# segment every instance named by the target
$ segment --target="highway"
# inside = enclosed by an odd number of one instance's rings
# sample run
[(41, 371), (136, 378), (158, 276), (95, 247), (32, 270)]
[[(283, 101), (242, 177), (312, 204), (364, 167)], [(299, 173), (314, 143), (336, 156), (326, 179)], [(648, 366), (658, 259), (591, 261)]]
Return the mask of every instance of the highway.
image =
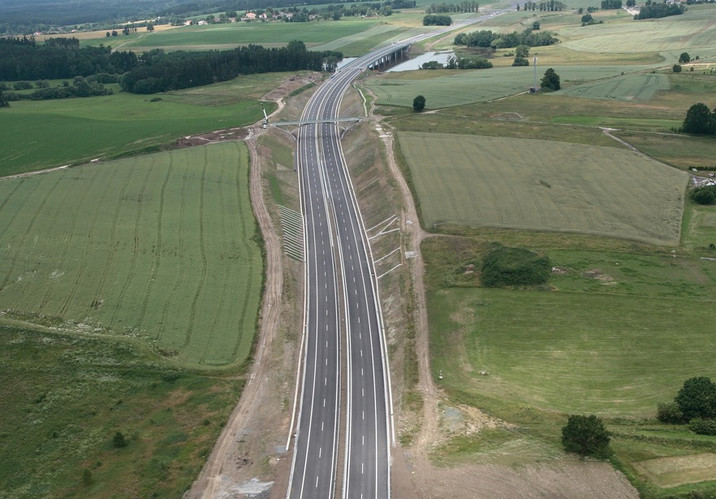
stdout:
[[(299, 178), (301, 209), (304, 216), (305, 268), (303, 368), (298, 417), (293, 445), (293, 460), (286, 498), (334, 498), (340, 494), (343, 499), (381, 499), (390, 497), (390, 449), (394, 441), (389, 373), (381, 310), (371, 251), (340, 143), (340, 132), (336, 121), (343, 96), (353, 80), (370, 64), (413, 43), (495, 15), (491, 14), (457, 25), (433, 31), (379, 49), (344, 66), (318, 88), (304, 109), (298, 135), (296, 162)], [(345, 393), (345, 421), (341, 423), (341, 393)], [(342, 386), (341, 372), (347, 377)], [(345, 334), (345, 341), (341, 344), (341, 334)], [(346, 361), (342, 370), (342, 355)], [(342, 473), (337, 469), (342, 461)], [(344, 445), (340, 447), (341, 434)]]

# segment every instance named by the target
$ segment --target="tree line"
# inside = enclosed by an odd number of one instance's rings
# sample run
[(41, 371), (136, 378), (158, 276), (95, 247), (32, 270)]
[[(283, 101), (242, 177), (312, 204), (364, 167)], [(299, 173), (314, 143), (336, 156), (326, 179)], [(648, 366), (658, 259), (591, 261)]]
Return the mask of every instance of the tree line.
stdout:
[(521, 45), (525, 45), (529, 47), (533, 47), (551, 45), (557, 43), (558, 39), (554, 37), (548, 32), (536, 32), (531, 29), (527, 29), (522, 32), (502, 33), (495, 33), (491, 31), (485, 30), (469, 33), (460, 33), (454, 37), (454, 44), (472, 47), (511, 48)]
[[(195, 52), (176, 52), (166, 53), (158, 48), (141, 55), (137, 66), (123, 75), (120, 82), (123, 90), (131, 93), (146, 94), (193, 87), (231, 79), (242, 74), (304, 70), (321, 71), (325, 69), (332, 70), (338, 60), (342, 59), (342, 53), (333, 51), (317, 52), (308, 51), (302, 41), (291, 41), (286, 48), (267, 48), (257, 45), (251, 45), (223, 51)], [(333, 67), (325, 67), (326, 63)]]
[(434, 3), (425, 8), (425, 14), (455, 13), (467, 13), (478, 12), (479, 6), (478, 2), (466, 0), (458, 3)]
[(112, 52), (110, 47), (106, 46), (80, 48), (77, 38), (49, 38), (43, 43), (37, 43), (34, 39), (26, 37), (0, 38), (0, 81), (9, 81), (72, 78), (76, 76), (88, 76), (99, 73), (121, 74), (131, 69), (137, 64), (137, 56), (132, 52)]
[(450, 26), (452, 23), (452, 19), (450, 16), (434, 14), (424, 15), (423, 22), (423, 26)]
[[(542, 1), (538, 3), (533, 1), (528, 1), (523, 4), (523, 10), (528, 11), (549, 11), (547, 12), (556, 11), (561, 11), (566, 9), (566, 4), (557, 0), (549, 0), (547, 1)], [(521, 10), (519, 4), (517, 4), (517, 11)]]
[(684, 6), (680, 4), (676, 4), (658, 3), (647, 0), (645, 4), (640, 9), (639, 14), (635, 15), (633, 19), (640, 20), (654, 18), (661, 18), (670, 16), (683, 14), (686, 10)]
[[(119, 77), (116, 75), (111, 75), (104, 73), (100, 75), (93, 75), (86, 78), (79, 76), (75, 77), (71, 84), (66, 80), (62, 82), (59, 86), (52, 87), (45, 81), (39, 81), (34, 85), (38, 88), (31, 93), (6, 91), (7, 89), (6, 84), (0, 84), (0, 107), (9, 107), (9, 102), (21, 100), (42, 100), (61, 99), (73, 97), (85, 97), (107, 95), (111, 95), (113, 92), (111, 88), (105, 88), (103, 83), (112, 83), (118, 81)], [(24, 90), (32, 88), (32, 85), (27, 82), (22, 81), (15, 84), (15, 90)]]

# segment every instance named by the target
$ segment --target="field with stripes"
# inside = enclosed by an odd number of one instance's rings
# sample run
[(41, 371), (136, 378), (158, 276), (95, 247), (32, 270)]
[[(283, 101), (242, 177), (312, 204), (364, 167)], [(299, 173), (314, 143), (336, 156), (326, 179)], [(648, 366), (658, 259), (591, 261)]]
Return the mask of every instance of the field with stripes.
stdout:
[(425, 226), (431, 228), (446, 225), (481, 226), (533, 230), (582, 233), (638, 240), (656, 244), (678, 244), (687, 174), (625, 150), (531, 139), (403, 132), (399, 136), (400, 149), (407, 161), (413, 185), (419, 201)]
[(104, 335), (129, 335), (150, 342), (159, 353), (187, 365), (219, 366), (242, 363), (250, 355), (262, 283), (262, 259), (248, 193), (248, 152), (243, 144), (231, 142), (83, 166), (40, 175), (0, 181), (0, 210), (7, 215), (0, 219), (0, 307), (6, 319), (16, 319)]

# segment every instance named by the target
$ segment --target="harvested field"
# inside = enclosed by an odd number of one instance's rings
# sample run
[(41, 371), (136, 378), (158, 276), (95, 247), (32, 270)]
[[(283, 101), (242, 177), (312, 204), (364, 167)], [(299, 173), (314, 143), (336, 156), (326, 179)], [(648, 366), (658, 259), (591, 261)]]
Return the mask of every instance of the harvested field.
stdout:
[(712, 480), (716, 480), (716, 454), (710, 453), (703, 454), (657, 458), (635, 463), (635, 467), (661, 487), (674, 487), (685, 484)]
[(419, 199), (424, 226), (432, 229), (444, 225), (484, 226), (546, 231), (576, 232), (638, 240), (658, 244), (676, 244), (679, 240), (684, 193), (688, 178), (686, 174), (631, 152), (612, 148), (570, 144), (551, 141), (447, 134), (401, 133), (399, 137), (400, 148), (407, 161), (414, 188)]
[(649, 100), (658, 90), (669, 90), (669, 81), (667, 76), (663, 74), (648, 74), (627, 75), (578, 85), (565, 89), (563, 93), (569, 96), (593, 99), (608, 99), (628, 101), (636, 100), (643, 101)]
[(262, 261), (248, 195), (248, 160), (246, 148), (240, 143), (224, 143), (78, 167), (37, 176), (0, 181), (3, 216), (0, 232), (0, 310), (10, 311), (10, 316), (31, 322), (47, 322), (48, 318), (63, 327), (104, 334), (138, 336), (152, 343), (161, 354), (191, 365), (213, 366), (241, 363), (248, 357), (253, 339), (262, 280)]

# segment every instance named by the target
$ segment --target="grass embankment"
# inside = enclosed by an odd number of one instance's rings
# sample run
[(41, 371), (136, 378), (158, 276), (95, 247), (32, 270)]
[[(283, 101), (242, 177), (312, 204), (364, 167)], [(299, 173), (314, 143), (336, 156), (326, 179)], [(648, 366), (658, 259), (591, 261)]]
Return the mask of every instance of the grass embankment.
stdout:
[[(49, 323), (50, 328), (29, 329), (14, 325), (0, 325), (0, 398), (3, 407), (0, 422), (0, 496), (17, 498), (58, 497), (180, 497), (197, 475), (241, 390), (244, 381), (235, 374), (225, 376), (180, 369), (155, 355), (139, 342), (59, 332)], [(113, 438), (118, 431), (124, 435), (127, 445), (121, 449), (113, 447)]]
[(68, 326), (109, 335), (139, 337), (167, 356), (189, 365), (241, 365), (248, 357), (253, 339), (262, 282), (262, 259), (248, 193), (248, 155), (244, 146), (234, 142), (174, 151), (73, 168), (46, 174), (0, 182), (3, 218), (0, 240), (0, 310), (12, 310), (13, 316), (33, 323), (48, 316)]
[(275, 103), (263, 103), (258, 99), (286, 77), (285, 73), (239, 77), (229, 82), (151, 96), (120, 93), (108, 96), (45, 101), (24, 101), (14, 102), (0, 113), (0, 128), (4, 129), (0, 137), (0, 176), (8, 175), (68, 164), (79, 164), (98, 157), (109, 158), (119, 155), (138, 154), (171, 145), (176, 139), (188, 135), (220, 129), (247, 125), (260, 120), (263, 116), (262, 105), (270, 112), (275, 108)]

